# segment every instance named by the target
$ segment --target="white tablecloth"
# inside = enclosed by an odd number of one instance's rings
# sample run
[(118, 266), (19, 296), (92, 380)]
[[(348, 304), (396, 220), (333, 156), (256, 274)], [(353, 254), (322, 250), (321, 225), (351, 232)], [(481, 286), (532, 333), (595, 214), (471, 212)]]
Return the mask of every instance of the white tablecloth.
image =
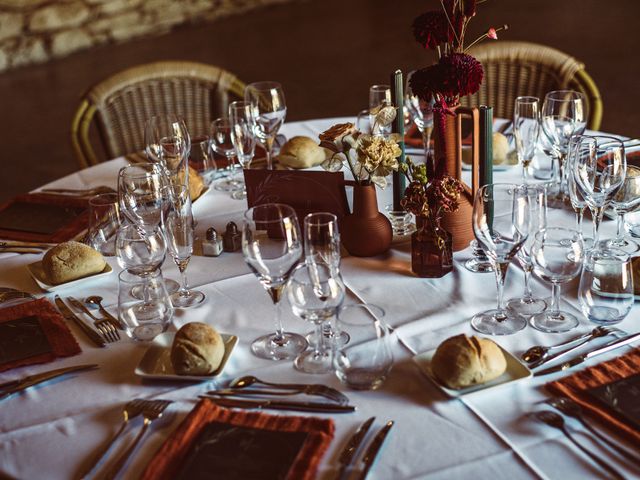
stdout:
[[(461, 264), (471, 253), (467, 250), (455, 254), (455, 271), (441, 279), (420, 279), (410, 275), (410, 246), (399, 241), (387, 255), (373, 258), (343, 258), (343, 276), (352, 292), (348, 301), (367, 301), (384, 307), (388, 323), (395, 329), (393, 347), (396, 363), (386, 383), (378, 391), (346, 391), (358, 412), (333, 416), (337, 434), (321, 465), (319, 478), (333, 478), (337, 468), (337, 457), (347, 438), (362, 421), (375, 414), (374, 431), (390, 418), (396, 422), (371, 473), (371, 479), (448, 478), (582, 478), (604, 476), (555, 430), (537, 424), (526, 415), (545, 397), (541, 387), (554, 376), (526, 380), (510, 386), (477, 392), (461, 400), (448, 398), (415, 368), (410, 349), (420, 352), (434, 348), (443, 338), (459, 333), (473, 334), (468, 320), (475, 312), (495, 306), (494, 274), (471, 274)], [(193, 257), (188, 269), (189, 283), (207, 294), (207, 302), (197, 309), (175, 312), (172, 330), (190, 321), (206, 321), (222, 332), (238, 334), (240, 341), (218, 382), (199, 384), (144, 381), (133, 372), (148, 346), (125, 339), (104, 349), (95, 348), (74, 325), (69, 325), (84, 350), (82, 355), (1, 373), (0, 382), (53, 368), (82, 363), (99, 363), (100, 369), (68, 376), (0, 402), (0, 475), (24, 479), (72, 479), (119, 426), (123, 404), (135, 397), (160, 397), (174, 400), (163, 420), (153, 427), (121, 476), (135, 479), (160, 445), (196, 403), (198, 394), (248, 372), (266, 379), (321, 383), (343, 389), (334, 375), (309, 376), (296, 371), (290, 362), (269, 362), (250, 355), (250, 341), (272, 329), (272, 304), (239, 253), (227, 253), (217, 258)], [(246, 205), (212, 189), (193, 205), (200, 237), (210, 225), (221, 231), (230, 219), (240, 222)], [(0, 284), (42, 295), (24, 266), (39, 259), (36, 255), (1, 254), (0, 259)], [(115, 186), (116, 171), (126, 162), (120, 158), (76, 173), (47, 185), (61, 187)], [(515, 355), (534, 344), (552, 344), (593, 328), (584, 318), (578, 330), (562, 335), (545, 334), (528, 328), (512, 336), (495, 339)], [(99, 293), (114, 314), (117, 301), (117, 263), (111, 258), (115, 273), (60, 293), (80, 298)], [(342, 118), (285, 124), (281, 132), (287, 136), (304, 135), (313, 137)], [(504, 298), (522, 294), (522, 271), (514, 265), (510, 268)], [(285, 309), (285, 328), (305, 334), (311, 328)], [(495, 174), (495, 181), (519, 181), (518, 168)], [(620, 326), (629, 331), (637, 330), (637, 306)], [(577, 312), (574, 284), (566, 290), (567, 307)], [(163, 269), (165, 277), (179, 278), (177, 270), (168, 259)], [(549, 288), (534, 279), (535, 293), (545, 295)], [(389, 203), (391, 191), (379, 192), (379, 204)], [(140, 419), (128, 431), (128, 441), (138, 430)], [(570, 225), (573, 220), (568, 211), (561, 218)], [(612, 225), (603, 225), (605, 235), (612, 232)]]

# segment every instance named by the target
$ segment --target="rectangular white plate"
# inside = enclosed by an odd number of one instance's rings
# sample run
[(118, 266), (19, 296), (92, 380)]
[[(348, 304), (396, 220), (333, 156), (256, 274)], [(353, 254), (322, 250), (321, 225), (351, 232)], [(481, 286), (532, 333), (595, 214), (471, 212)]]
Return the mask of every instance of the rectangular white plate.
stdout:
[(219, 368), (210, 375), (198, 376), (180, 375), (176, 374), (173, 368), (170, 357), (171, 349), (175, 333), (171, 332), (165, 332), (155, 338), (147, 350), (134, 372), (138, 376), (143, 378), (161, 380), (201, 382), (210, 380), (222, 373), (231, 354), (238, 341), (238, 336), (221, 333), (222, 340), (225, 346), (225, 351)]
[(417, 365), (421, 372), (441, 390), (450, 397), (457, 397), (477, 391), (501, 386), (515, 382), (532, 376), (532, 371), (509, 352), (500, 347), (506, 359), (506, 371), (499, 377), (489, 382), (484, 383), (457, 390), (449, 388), (441, 384), (431, 370), (431, 359), (435, 353), (435, 349), (424, 353), (419, 354), (413, 357), (413, 360)]
[(84, 282), (104, 276), (109, 275), (113, 270), (109, 264), (106, 264), (105, 268), (100, 272), (95, 274), (84, 277), (68, 282), (56, 285), (52, 285), (48, 283), (45, 273), (42, 267), (42, 261), (38, 261), (27, 265), (27, 268), (30, 274), (40, 288), (45, 291), (52, 292), (59, 290), (68, 288)]

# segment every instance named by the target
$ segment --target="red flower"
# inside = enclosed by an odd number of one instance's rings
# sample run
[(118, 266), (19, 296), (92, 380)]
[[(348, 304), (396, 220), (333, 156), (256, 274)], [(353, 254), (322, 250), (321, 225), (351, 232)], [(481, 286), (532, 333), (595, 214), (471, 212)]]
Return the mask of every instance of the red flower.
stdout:
[(491, 27), (492, 28), (489, 28), (486, 34), (487, 38), (497, 40), (498, 36), (495, 28)]
[(442, 83), (441, 76), (441, 70), (440, 62), (415, 71), (412, 75), (409, 82), (412, 91), (416, 93), (423, 101), (430, 101), (440, 89)]
[(419, 43), (425, 48), (436, 49), (439, 44), (446, 43), (453, 40), (453, 33), (450, 28), (446, 15), (440, 11), (429, 11), (415, 18), (413, 25), (413, 31), (415, 39)]
[(483, 68), (479, 61), (467, 54), (461, 53), (453, 53), (442, 57), (438, 64), (441, 71), (439, 73), (441, 85), (436, 91), (440, 93), (447, 98), (452, 98), (475, 93), (479, 90), (484, 74)]

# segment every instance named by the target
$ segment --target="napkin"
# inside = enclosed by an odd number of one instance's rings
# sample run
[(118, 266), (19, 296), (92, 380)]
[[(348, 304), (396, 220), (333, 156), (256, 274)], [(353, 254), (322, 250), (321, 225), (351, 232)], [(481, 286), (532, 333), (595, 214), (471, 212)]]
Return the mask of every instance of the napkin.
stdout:
[(596, 387), (640, 373), (640, 348), (637, 348), (626, 354), (606, 362), (601, 363), (554, 382), (549, 383), (545, 387), (549, 392), (570, 398), (578, 404), (588, 413), (635, 444), (640, 444), (640, 432), (621, 419), (612, 411), (589, 395), (586, 390)]
[[(213, 401), (202, 399), (152, 458), (142, 476), (142, 480), (152, 480), (171, 479), (176, 476), (188, 455), (193, 442), (209, 422), (219, 422), (244, 427), (250, 427), (279, 432), (307, 432), (307, 438), (289, 470), (287, 479), (310, 480), (314, 478), (320, 461), (333, 438), (335, 429), (333, 421), (310, 417), (286, 416), (278, 416), (262, 413), (228, 409), (219, 407)], [(211, 465), (211, 471), (215, 472), (215, 465)]]
[(18, 358), (0, 363), (0, 372), (14, 368), (27, 365), (50, 362), (59, 357), (74, 356), (82, 351), (73, 335), (65, 323), (63, 318), (49, 301), (45, 299), (36, 300), (8, 307), (0, 310), (0, 325), (8, 325), (8, 322), (14, 322), (33, 317), (37, 320), (38, 330), (33, 334), (42, 332), (46, 338), (44, 344), (48, 343), (47, 348), (39, 348), (29, 344), (29, 338), (24, 343), (26, 348), (32, 349), (33, 354), (22, 358)]

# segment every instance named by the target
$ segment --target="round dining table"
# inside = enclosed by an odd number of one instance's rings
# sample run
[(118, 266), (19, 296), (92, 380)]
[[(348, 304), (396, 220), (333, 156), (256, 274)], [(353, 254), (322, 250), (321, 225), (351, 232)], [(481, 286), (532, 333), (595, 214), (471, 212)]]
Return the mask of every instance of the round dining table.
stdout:
[[(187, 271), (190, 286), (204, 292), (207, 300), (195, 309), (175, 310), (170, 331), (174, 331), (189, 322), (206, 322), (222, 333), (236, 335), (239, 340), (221, 374), (211, 381), (195, 382), (143, 378), (137, 369), (150, 344), (124, 338), (99, 349), (73, 324), (68, 324), (83, 351), (78, 355), (0, 373), (0, 383), (63, 366), (94, 362), (100, 368), (62, 377), (0, 401), (0, 478), (56, 480), (76, 478), (120, 426), (124, 404), (134, 398), (161, 398), (173, 401), (160, 421), (154, 423), (118, 478), (137, 478), (163, 443), (198, 402), (198, 396), (211, 389), (226, 387), (231, 380), (249, 373), (265, 380), (324, 384), (338, 389), (347, 395), (357, 411), (347, 414), (308, 414), (335, 421), (335, 436), (319, 467), (317, 479), (334, 479), (340, 467), (338, 457), (347, 440), (364, 420), (375, 415), (374, 432), (391, 419), (395, 422), (367, 478), (374, 480), (479, 478), (490, 479), (562, 478), (568, 479), (605, 478), (609, 475), (573, 446), (558, 430), (537, 421), (532, 415), (550, 396), (544, 385), (584, 367), (540, 377), (529, 376), (463, 395), (449, 395), (427, 377), (412, 358), (436, 348), (444, 339), (457, 334), (474, 335), (469, 319), (476, 313), (496, 306), (496, 285), (494, 273), (471, 273), (462, 264), (472, 256), (469, 248), (454, 254), (454, 271), (441, 278), (419, 278), (411, 273), (411, 237), (395, 237), (391, 249), (381, 256), (363, 258), (344, 255), (340, 268), (347, 290), (345, 303), (370, 303), (380, 306), (392, 331), (393, 368), (382, 386), (374, 391), (355, 391), (343, 386), (334, 374), (311, 375), (297, 371), (291, 361), (267, 361), (253, 356), (249, 346), (254, 339), (274, 329), (272, 301), (245, 262), (241, 251), (223, 253), (218, 257), (192, 256)], [(577, 279), (564, 286), (562, 306), (580, 317), (579, 328), (563, 334), (542, 333), (529, 326), (516, 334), (492, 339), (516, 357), (533, 345), (553, 345), (595, 328), (582, 314), (577, 297)], [(210, 189), (193, 204), (197, 236), (202, 239), (209, 226), (222, 233), (230, 220), (241, 226), (247, 201), (231, 199), (229, 193)], [(40, 255), (0, 253), (0, 285), (53, 299), (53, 293), (41, 291), (28, 272), (27, 265), (40, 259)], [(119, 266), (115, 257), (106, 257), (114, 272), (56, 292), (62, 297), (100, 295), (108, 311), (117, 316)], [(42, 187), (86, 188), (101, 185), (116, 187), (117, 171), (128, 162), (122, 157), (71, 174)], [(354, 119), (335, 118), (286, 123), (280, 130), (288, 139), (300, 134), (313, 138), (333, 124)], [(597, 444), (575, 420), (567, 421), (588, 449), (611, 461), (628, 477), (640, 475)], [(523, 271), (514, 260), (506, 277), (505, 300), (523, 293)], [(295, 316), (285, 301), (283, 319), (286, 330), (304, 334), (313, 327)], [(142, 425), (139, 417), (109, 453), (111, 458), (123, 451)], [(521, 182), (521, 168), (517, 166), (494, 172), (494, 182)], [(636, 305), (619, 327), (630, 333), (637, 331), (640, 311)], [(575, 216), (569, 208), (554, 213), (553, 221), (573, 228)], [(549, 285), (533, 277), (533, 294), (549, 297)], [(162, 267), (165, 278), (181, 278), (169, 256)], [(380, 210), (392, 201), (391, 187), (377, 192)], [(586, 367), (627, 352), (628, 346), (585, 363)], [(614, 222), (606, 220), (602, 227), (602, 238), (614, 235)], [(302, 415), (294, 412), (273, 412), (279, 415)]]

